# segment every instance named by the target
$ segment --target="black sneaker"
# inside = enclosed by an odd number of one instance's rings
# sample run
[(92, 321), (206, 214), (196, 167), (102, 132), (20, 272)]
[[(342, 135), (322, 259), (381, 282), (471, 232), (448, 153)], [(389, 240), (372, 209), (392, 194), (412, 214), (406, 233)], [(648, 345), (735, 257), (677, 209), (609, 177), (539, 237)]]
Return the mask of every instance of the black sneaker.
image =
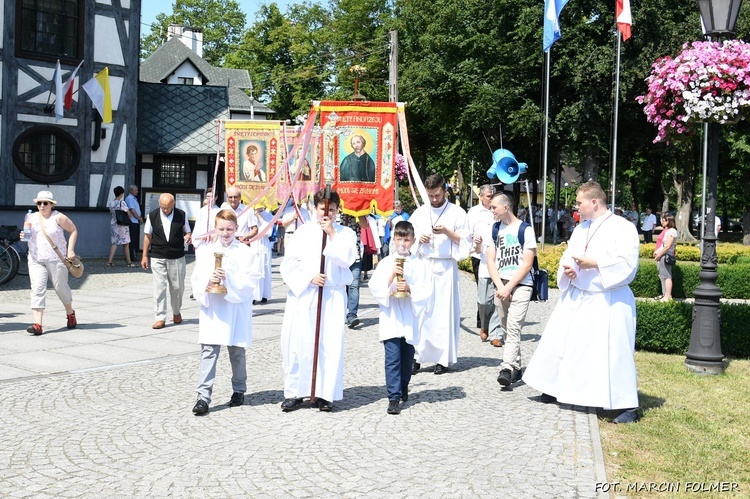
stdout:
[(324, 412), (331, 412), (332, 410), (332, 403), (324, 399), (318, 398), (316, 400), (319, 411)]
[(206, 415), (209, 411), (209, 407), (207, 402), (199, 398), (196, 403), (192, 410), (193, 414), (197, 416), (201, 416)]
[(392, 415), (396, 415), (400, 414), (401, 410), (400, 408), (400, 404), (398, 400), (394, 399), (389, 401), (389, 404), (387, 409), (387, 413)]
[(615, 424), (625, 424), (634, 423), (640, 420), (640, 416), (637, 409), (628, 409), (619, 414), (616, 418), (614, 418), (612, 422)]
[(295, 410), (299, 408), (303, 400), (302, 398), (287, 398), (282, 402), (281, 407), (283, 412), (289, 412)]
[(497, 380), (500, 385), (505, 386), (509, 386), (513, 383), (517, 382), (520, 378), (520, 370), (502, 369), (499, 374)]
[(412, 370), (412, 375), (416, 375), (419, 371), (421, 367), (421, 364), (415, 360), (413, 361)]
[(359, 325), (362, 322), (356, 317), (355, 317), (351, 319), (352, 320), (348, 323), (348, 327), (351, 329), (352, 329)]
[(244, 393), (238, 392), (234, 392), (231, 397), (229, 404), (230, 407), (234, 407), (241, 406), (244, 404)]
[(434, 374), (437, 375), (441, 375), (447, 372), (447, 368), (444, 366), (440, 364), (436, 364), (434, 370)]

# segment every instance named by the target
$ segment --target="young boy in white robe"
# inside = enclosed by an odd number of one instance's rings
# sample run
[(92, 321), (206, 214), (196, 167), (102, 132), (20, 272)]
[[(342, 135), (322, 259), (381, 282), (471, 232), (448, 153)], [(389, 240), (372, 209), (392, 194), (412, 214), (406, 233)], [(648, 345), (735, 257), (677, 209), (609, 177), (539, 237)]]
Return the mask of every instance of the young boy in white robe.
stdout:
[[(327, 412), (332, 411), (332, 402), (343, 398), (343, 360), (345, 324), (347, 305), (346, 287), (351, 283), (353, 277), (349, 268), (357, 257), (356, 234), (351, 229), (334, 222), (340, 203), (340, 198), (336, 192), (330, 192), (329, 208), (326, 213), (325, 191), (319, 191), (314, 198), (316, 212), (314, 221), (299, 226), (293, 239), (287, 242), (286, 255), (280, 267), (281, 276), (289, 288), (281, 333), (282, 363), (284, 378), (284, 400), (280, 406), (285, 413), (299, 408), (304, 398), (311, 395), (316, 323), (320, 319), (320, 333), (315, 392), (316, 403), (320, 411)], [(324, 272), (320, 273), (322, 245), (325, 237)], [(321, 316), (317, 316), (318, 294), (323, 292)]]
[(370, 290), (380, 306), (379, 317), (379, 336), (385, 351), (385, 376), (389, 402), (386, 413), (395, 415), (400, 414), (401, 409), (400, 402), (408, 401), (408, 387), (410, 380), (415, 349), (414, 344), (418, 342), (421, 322), (428, 306), (431, 302), (432, 286), (430, 269), (425, 262), (410, 254), (410, 250), (416, 239), (413, 225), (406, 220), (397, 223), (393, 231), (395, 253), (388, 256), (380, 262), (373, 273), (369, 283)]
[[(199, 327), (199, 340), (202, 352), (199, 377), (196, 390), (198, 398), (192, 412), (197, 416), (208, 414), (215, 377), (217, 360), (222, 345), (227, 346), (232, 370), (232, 395), (229, 403), (230, 407), (243, 405), (247, 378), (245, 349), (252, 343), (252, 302), (254, 290), (258, 285), (260, 275), (258, 271), (257, 256), (251, 248), (241, 243), (235, 238), (238, 226), (236, 214), (230, 209), (223, 209), (215, 217), (216, 241), (199, 246), (196, 252), (195, 268), (191, 278), (194, 298), (200, 304)], [(209, 292), (207, 288), (214, 285), (224, 285), (226, 292)], [(222, 254), (221, 266), (216, 268), (216, 255)]]

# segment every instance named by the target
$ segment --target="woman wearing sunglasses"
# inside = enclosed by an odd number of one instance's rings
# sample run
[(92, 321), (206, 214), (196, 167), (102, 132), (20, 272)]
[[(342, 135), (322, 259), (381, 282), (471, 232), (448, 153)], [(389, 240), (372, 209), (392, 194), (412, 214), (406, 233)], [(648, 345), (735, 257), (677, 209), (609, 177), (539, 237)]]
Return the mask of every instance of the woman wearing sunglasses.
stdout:
[[(38, 212), (35, 216), (30, 216), (31, 228), (31, 236), (27, 240), (29, 249), (28, 260), (31, 285), (31, 305), (34, 322), (26, 331), (37, 336), (43, 333), (42, 321), (46, 302), (47, 282), (49, 277), (58, 296), (66, 309), (68, 329), (76, 328), (77, 322), (72, 306), (72, 294), (68, 281), (68, 271), (42, 230), (42, 224), (47, 234), (60, 252), (68, 258), (75, 257), (75, 246), (78, 233), (75, 224), (65, 215), (54, 209), (56, 202), (51, 191), (40, 191), (34, 200), (37, 206)], [(65, 232), (69, 233), (69, 239), (66, 243)]]

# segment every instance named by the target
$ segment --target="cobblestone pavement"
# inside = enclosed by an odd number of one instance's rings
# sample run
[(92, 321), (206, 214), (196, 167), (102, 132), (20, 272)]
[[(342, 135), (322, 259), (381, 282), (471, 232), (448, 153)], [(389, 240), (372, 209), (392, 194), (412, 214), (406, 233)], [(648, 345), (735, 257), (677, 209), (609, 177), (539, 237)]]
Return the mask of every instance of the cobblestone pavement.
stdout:
[[(412, 380), (409, 400), (399, 416), (387, 415), (382, 346), (377, 340), (377, 309), (369, 291), (363, 288), (359, 327), (346, 336), (344, 400), (337, 402), (331, 414), (308, 408), (282, 414), (279, 405), (283, 398), (279, 334), (286, 288), (275, 273), (274, 300), (255, 310), (255, 342), (248, 352), (248, 392), (243, 407), (229, 408), (231, 370), (226, 352), (222, 351), (210, 415), (198, 418), (191, 414), (198, 363), (196, 303), (186, 298), (183, 324), (156, 331), (149, 329), (153, 319), (150, 276), (142, 271), (114, 272), (95, 262), (88, 262), (89, 275), (73, 294), (81, 327), (71, 331), (65, 329), (62, 308), (54, 294), (48, 297), (48, 322), (45, 335), (34, 338), (23, 331), (28, 324), (28, 288), (17, 278), (16, 289), (0, 289), (0, 381), (5, 407), (0, 433), (0, 494), (6, 497), (395, 497), (596, 497), (595, 483), (605, 481), (596, 416), (585, 409), (537, 402), (539, 393), (522, 383), (503, 391), (496, 381), (502, 350), (481, 342), (474, 327), (475, 289), (470, 276), (462, 275), (462, 324), (458, 364), (445, 375), (435, 376), (427, 365)], [(531, 356), (554, 303), (531, 303), (523, 338), (524, 365)]]

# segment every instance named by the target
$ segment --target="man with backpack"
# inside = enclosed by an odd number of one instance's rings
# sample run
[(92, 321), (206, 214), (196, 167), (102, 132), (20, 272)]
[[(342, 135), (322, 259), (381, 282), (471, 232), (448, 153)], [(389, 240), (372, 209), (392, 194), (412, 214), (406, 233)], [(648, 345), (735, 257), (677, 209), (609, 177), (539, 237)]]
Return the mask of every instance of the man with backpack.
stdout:
[(531, 274), (537, 246), (533, 227), (517, 218), (513, 212), (513, 200), (510, 194), (503, 192), (498, 192), (491, 198), (490, 205), (496, 220), (495, 228), (497, 233), (495, 238), (488, 234), (483, 238), (487, 243), (484, 250), (490, 276), (496, 287), (495, 302), (501, 324), (506, 333), (506, 340), (500, 372), (497, 379), (499, 384), (505, 387), (521, 379), (521, 331), (532, 295), (533, 287), (533, 279)]

